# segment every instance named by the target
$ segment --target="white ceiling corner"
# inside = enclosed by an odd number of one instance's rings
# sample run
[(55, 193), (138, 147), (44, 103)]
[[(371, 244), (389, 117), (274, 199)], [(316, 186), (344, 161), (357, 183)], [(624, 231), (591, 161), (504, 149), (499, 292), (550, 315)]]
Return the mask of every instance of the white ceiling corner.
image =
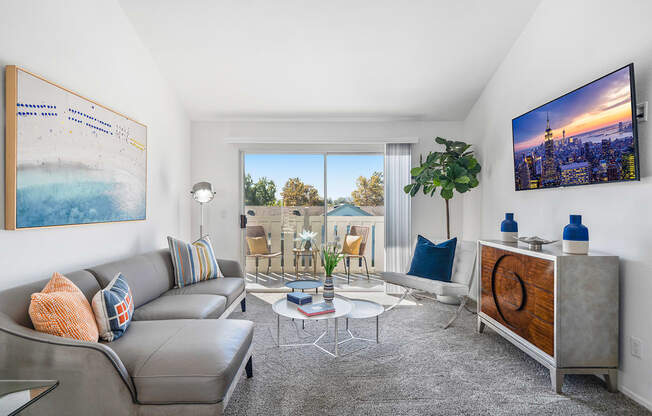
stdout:
[(328, 0), (120, 0), (123, 9), (177, 93), (193, 121), (222, 120), (312, 120), (352, 121), (462, 120), (466, 115), (526, 24), (540, 0)]

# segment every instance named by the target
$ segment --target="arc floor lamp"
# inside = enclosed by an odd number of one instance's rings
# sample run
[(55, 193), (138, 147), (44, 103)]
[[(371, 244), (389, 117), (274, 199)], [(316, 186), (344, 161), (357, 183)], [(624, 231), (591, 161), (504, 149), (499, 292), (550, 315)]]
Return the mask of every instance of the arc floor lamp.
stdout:
[(192, 187), (191, 193), (195, 201), (197, 201), (200, 205), (200, 231), (199, 236), (200, 240), (204, 235), (203, 230), (203, 205), (213, 200), (215, 194), (217, 193), (213, 191), (212, 183), (207, 182), (198, 182)]

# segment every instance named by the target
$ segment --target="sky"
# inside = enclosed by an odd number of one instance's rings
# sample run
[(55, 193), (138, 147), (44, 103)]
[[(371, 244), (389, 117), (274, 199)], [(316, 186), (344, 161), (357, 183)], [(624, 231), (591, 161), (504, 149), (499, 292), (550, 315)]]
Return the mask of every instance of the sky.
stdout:
[[(275, 182), (277, 189), (277, 199), (280, 199), (280, 192), (289, 177), (299, 177), (303, 182), (314, 186), (319, 192), (320, 196), (324, 197), (324, 170), (323, 155), (319, 154), (247, 154), (245, 156), (245, 173), (250, 173), (255, 183), (261, 177), (267, 177)], [(344, 155), (327, 155), (328, 171), (328, 197), (334, 200), (340, 197), (350, 197), (351, 193), (355, 188), (356, 181), (359, 176), (369, 177), (376, 171), (383, 172), (384, 162), (384, 156), (380, 154), (367, 155), (348, 154)]]
[(629, 66), (618, 71), (541, 107), (531, 111), (513, 120), (514, 150), (520, 151), (543, 143), (546, 124), (546, 117), (548, 113), (555, 140), (560, 139), (564, 128), (568, 137), (611, 125), (620, 121), (632, 121), (631, 106)]

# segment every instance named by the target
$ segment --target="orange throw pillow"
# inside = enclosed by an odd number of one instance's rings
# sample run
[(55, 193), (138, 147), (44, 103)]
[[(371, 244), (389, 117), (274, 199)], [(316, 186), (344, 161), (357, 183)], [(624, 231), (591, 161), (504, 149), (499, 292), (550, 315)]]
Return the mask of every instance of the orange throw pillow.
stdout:
[(344, 241), (342, 252), (344, 254), (355, 255), (359, 255), (360, 248), (362, 240), (362, 236), (347, 235)]
[(254, 255), (259, 254), (269, 254), (268, 246), (267, 245), (267, 241), (265, 237), (247, 237), (247, 243), (249, 248), (250, 254)]
[(85, 296), (77, 286), (64, 276), (55, 272), (50, 280), (41, 292), (32, 294), (29, 309), (29, 314), (35, 329), (41, 332), (63, 337), (94, 342), (98, 341), (99, 332), (91, 306)]

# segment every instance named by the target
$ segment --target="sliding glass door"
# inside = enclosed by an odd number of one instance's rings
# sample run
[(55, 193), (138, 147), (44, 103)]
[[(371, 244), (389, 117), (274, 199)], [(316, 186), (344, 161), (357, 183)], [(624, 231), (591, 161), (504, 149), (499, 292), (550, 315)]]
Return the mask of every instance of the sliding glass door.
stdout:
[[(314, 276), (320, 267), (315, 260), (317, 256), (310, 253), (310, 249), (315, 250), (325, 241), (323, 234), (323, 220), (325, 211), (324, 196), (324, 160), (322, 154), (257, 154), (245, 153), (244, 158), (244, 210), (247, 220), (247, 225), (244, 242), (246, 271), (250, 279), (253, 274), (254, 281), (265, 283), (281, 282), (285, 277), (292, 279), (304, 277), (307, 269), (312, 270)], [(298, 240), (305, 236), (305, 241)]]
[(318, 278), (324, 274), (318, 249), (329, 242), (335, 242), (342, 248), (346, 234), (360, 234), (361, 240), (360, 250), (347, 260), (348, 269), (342, 261), (336, 270), (336, 281), (369, 285), (376, 272), (382, 271), (384, 255), (384, 212), (383, 155), (379, 154), (285, 153), (248, 153), (243, 154), (243, 209), (247, 222), (243, 243), (247, 281), (265, 286), (279, 286), (288, 280)]
[[(358, 282), (362, 279), (367, 279), (367, 270), (371, 276), (382, 270), (384, 259), (384, 179), (383, 175), (384, 159), (383, 154), (326, 154), (327, 178), (326, 184), (328, 207), (326, 219), (327, 229), (327, 241), (336, 241), (342, 246), (347, 235), (355, 235), (360, 237), (360, 246), (356, 256), (348, 258), (337, 266), (335, 278), (351, 283), (351, 277)], [(350, 269), (346, 274), (348, 265)]]

